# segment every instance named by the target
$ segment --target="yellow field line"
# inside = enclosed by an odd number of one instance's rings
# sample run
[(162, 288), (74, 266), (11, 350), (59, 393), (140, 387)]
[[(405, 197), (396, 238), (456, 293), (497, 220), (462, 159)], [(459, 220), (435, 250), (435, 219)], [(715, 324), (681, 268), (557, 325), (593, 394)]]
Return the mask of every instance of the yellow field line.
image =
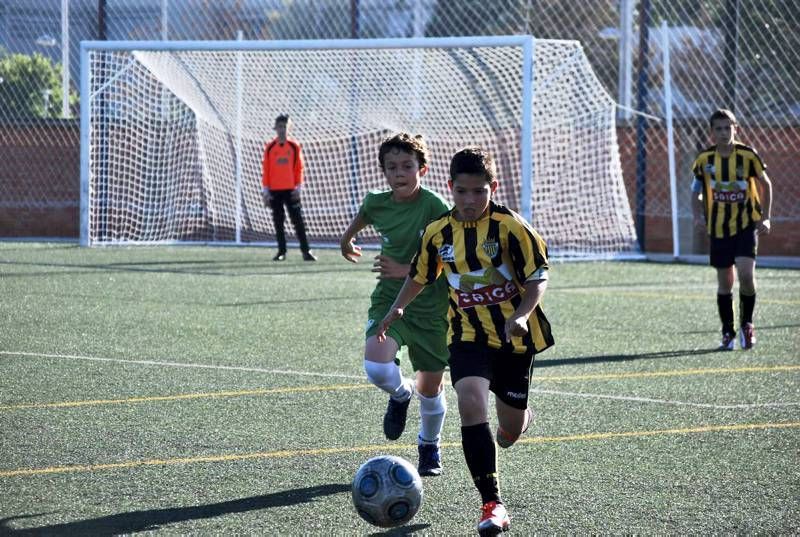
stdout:
[[(0, 477), (31, 476), (35, 475), (96, 472), (105, 470), (126, 469), (148, 466), (160, 466), (201, 463), (232, 462), (259, 459), (273, 459), (361, 452), (409, 451), (415, 449), (416, 444), (376, 445), (295, 450), (284, 450), (238, 454), (201, 456), (164, 459), (155, 459), (91, 465), (82, 465), (4, 470), (0, 470)], [(533, 437), (520, 439), (516, 444), (533, 444), (601, 440), (620, 438), (646, 437), (661, 435), (676, 435), (749, 430), (800, 428), (800, 422), (784, 422), (782, 423), (765, 423), (701, 426), (693, 428), (683, 428), (640, 431), (607, 432), (545, 437)], [(440, 445), (444, 448), (461, 448), (461, 442), (444, 442)]]
[(292, 387), (249, 390), (182, 394), (167, 396), (153, 396), (117, 399), (108, 399), (60, 402), (52, 403), (34, 403), (0, 406), (0, 410), (14, 410), (40, 408), (62, 408), (86, 406), (137, 403), (160, 401), (169, 401), (211, 398), (234, 397), (275, 394), (330, 391), (343, 390), (354, 390), (372, 387), (372, 385), (367, 383), (354, 385), (333, 385)]
[[(233, 391), (181, 394), (166, 396), (152, 396), (131, 398), (72, 401), (49, 403), (28, 403), (0, 406), (0, 411), (8, 411), (28, 409), (61, 408), (70, 408), (86, 406), (143, 403), (148, 402), (171, 401), (264, 395), (332, 391), (356, 390), (372, 388), (370, 383), (347, 385), (324, 385)], [(711, 374), (758, 373), (767, 372), (798, 371), (800, 366), (775, 366), (695, 369), (630, 373), (573, 375), (569, 376), (543, 376), (534, 378), (535, 383), (586, 380), (603, 380), (635, 378), (683, 376)]]

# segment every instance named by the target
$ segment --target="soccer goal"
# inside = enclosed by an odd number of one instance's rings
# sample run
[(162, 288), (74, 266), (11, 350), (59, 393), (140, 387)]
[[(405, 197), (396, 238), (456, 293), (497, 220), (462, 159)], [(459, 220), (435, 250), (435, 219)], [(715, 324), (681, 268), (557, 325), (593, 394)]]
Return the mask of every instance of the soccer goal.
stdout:
[[(554, 257), (617, 257), (636, 252), (635, 231), (621, 171), (615, 126), (615, 104), (595, 75), (579, 42), (511, 36), (487, 37), (293, 41), (83, 42), (81, 46), (81, 241), (83, 245), (176, 243), (267, 244), (274, 240), (273, 220), (260, 195), (261, 158), (265, 143), (274, 137), (274, 118), (284, 112), (293, 117), (293, 135), (302, 145), (305, 158), (303, 205), (308, 235), (313, 245), (336, 244), (367, 191), (386, 187), (377, 160), (379, 142), (398, 130), (424, 134), (433, 155), (424, 184), (448, 197), (447, 184), (450, 156), (466, 145), (480, 145), (490, 150), (497, 159), (501, 184), (495, 199), (526, 216), (545, 237)], [(359, 237), (362, 244), (378, 243), (378, 237), (369, 229)]]

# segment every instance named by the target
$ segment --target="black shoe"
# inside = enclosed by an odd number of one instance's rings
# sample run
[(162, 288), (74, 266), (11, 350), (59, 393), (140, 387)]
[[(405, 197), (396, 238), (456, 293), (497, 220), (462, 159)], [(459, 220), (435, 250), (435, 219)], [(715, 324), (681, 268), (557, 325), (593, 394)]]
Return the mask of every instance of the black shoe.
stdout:
[(440, 447), (435, 444), (418, 444), (419, 459), (418, 472), (421, 476), (438, 476), (442, 474), (443, 469), (441, 461), (441, 454)]
[(317, 261), (317, 258), (312, 252), (308, 251), (302, 254), (304, 262), (305, 261)]
[(408, 408), (412, 397), (409, 397), (405, 402), (398, 402), (391, 398), (389, 400), (388, 406), (385, 414), (383, 423), (384, 433), (387, 438), (391, 440), (395, 440), (399, 438), (404, 430), (406, 424)]
[(733, 351), (735, 347), (736, 333), (723, 332), (722, 339), (720, 344), (717, 350), (722, 351)]
[(285, 252), (282, 253), (280, 252), (273, 257), (273, 261), (284, 261), (286, 260), (286, 256)]

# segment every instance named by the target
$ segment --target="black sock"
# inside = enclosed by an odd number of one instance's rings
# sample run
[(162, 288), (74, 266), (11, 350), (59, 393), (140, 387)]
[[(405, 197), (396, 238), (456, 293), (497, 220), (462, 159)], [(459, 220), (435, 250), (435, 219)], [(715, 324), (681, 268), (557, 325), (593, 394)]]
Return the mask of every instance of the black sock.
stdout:
[(735, 334), (734, 323), (734, 318), (732, 294), (718, 294), (717, 297), (718, 312), (722, 323), (722, 333)]
[(484, 503), (491, 501), (500, 501), (498, 478), (497, 473), (496, 447), (488, 422), (475, 425), (461, 427), (462, 439), (462, 445), (467, 465), (471, 475)]
[(742, 326), (747, 323), (752, 323), (753, 319), (753, 315), (756, 298), (756, 294), (750, 295), (745, 295), (740, 293), (740, 310), (741, 324)]

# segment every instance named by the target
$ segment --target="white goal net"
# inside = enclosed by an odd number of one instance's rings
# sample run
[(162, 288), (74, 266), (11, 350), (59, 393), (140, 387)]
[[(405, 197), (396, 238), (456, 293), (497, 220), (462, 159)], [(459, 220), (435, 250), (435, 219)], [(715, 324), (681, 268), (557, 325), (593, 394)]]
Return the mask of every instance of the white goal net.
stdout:
[[(635, 232), (620, 165), (615, 126), (615, 105), (595, 76), (578, 42), (515, 37), (321, 41), (89, 42), (82, 43), (82, 208), (81, 240), (84, 245), (175, 243), (270, 244), (275, 238), (270, 210), (264, 207), (260, 193), (261, 162), (264, 145), (274, 137), (274, 117), (287, 112), (293, 119), (292, 135), (302, 144), (305, 161), (303, 212), (311, 245), (336, 244), (367, 191), (386, 188), (376, 157), (381, 139), (398, 131), (424, 134), (431, 151), (431, 169), (423, 183), (450, 198), (446, 184), (451, 155), (466, 145), (482, 145), (496, 156), (501, 184), (495, 199), (528, 217), (545, 238), (555, 257), (613, 257), (635, 252)], [(377, 237), (369, 227), (358, 239), (364, 244), (376, 243)], [(294, 230), (287, 220), (290, 243)]]

